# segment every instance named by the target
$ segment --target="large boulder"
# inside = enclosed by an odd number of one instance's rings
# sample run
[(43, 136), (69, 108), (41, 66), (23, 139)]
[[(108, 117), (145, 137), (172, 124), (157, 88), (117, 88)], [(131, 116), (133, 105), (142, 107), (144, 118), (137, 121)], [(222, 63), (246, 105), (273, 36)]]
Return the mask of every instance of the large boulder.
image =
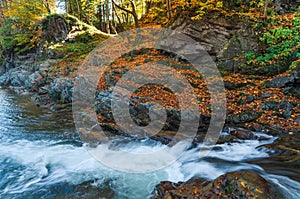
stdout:
[(251, 171), (242, 171), (238, 172), (231, 172), (220, 176), (216, 179), (210, 182), (200, 179), (192, 179), (186, 182), (182, 183), (161, 182), (157, 187), (156, 185), (155, 196), (151, 198), (159, 199), (163, 199), (192, 198), (209, 198), (213, 199), (224, 198), (249, 198), (266, 199), (285, 198), (274, 185), (265, 180), (263, 177), (256, 173)]
[(292, 76), (278, 76), (280, 77), (276, 77), (270, 81), (269, 80), (266, 84), (267, 87), (276, 88), (281, 88), (285, 87), (289, 85), (292, 85), (294, 82), (294, 77)]

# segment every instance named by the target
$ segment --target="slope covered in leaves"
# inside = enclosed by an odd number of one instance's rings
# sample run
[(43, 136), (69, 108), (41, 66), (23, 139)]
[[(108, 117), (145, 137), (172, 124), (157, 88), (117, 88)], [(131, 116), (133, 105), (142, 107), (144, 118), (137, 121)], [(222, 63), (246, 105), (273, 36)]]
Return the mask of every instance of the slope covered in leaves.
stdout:
[[(300, 128), (300, 124), (296, 121), (300, 116), (300, 111), (299, 100), (296, 96), (290, 95), (285, 95), (283, 92), (284, 88), (268, 88), (265, 83), (275, 77), (269, 77), (250, 75), (243, 75), (236, 73), (221, 72), (223, 75), (223, 79), (226, 88), (227, 106), (227, 117), (247, 112), (254, 112), (260, 115), (258, 119), (245, 124), (246, 127), (264, 125), (266, 124), (277, 129), (290, 130), (296, 130)], [(170, 66), (182, 75), (192, 86), (197, 98), (202, 114), (210, 115), (210, 95), (207, 88), (206, 83), (199, 73), (189, 64), (177, 61), (164, 53), (153, 49), (144, 49), (133, 53), (129, 53), (114, 61), (109, 67), (104, 76), (100, 79), (98, 87), (100, 91), (107, 90), (111, 90), (127, 71), (131, 70), (140, 65), (149, 63)], [(184, 109), (186, 107), (179, 107), (178, 98), (171, 90), (160, 85), (151, 84), (145, 85), (135, 91), (134, 95), (143, 102), (157, 102), (161, 104), (166, 108)], [(279, 105), (281, 103), (289, 103), (292, 107), (291, 114), (287, 116), (283, 116), (286, 107)], [(267, 102), (278, 103), (278, 106), (274, 109), (263, 108)], [(150, 73), (154, 71), (144, 71), (145, 74), (157, 78), (164, 78)], [(126, 80), (127, 85), (137, 86), (135, 82), (130, 80)], [(180, 94), (185, 95), (185, 93), (178, 93)]]

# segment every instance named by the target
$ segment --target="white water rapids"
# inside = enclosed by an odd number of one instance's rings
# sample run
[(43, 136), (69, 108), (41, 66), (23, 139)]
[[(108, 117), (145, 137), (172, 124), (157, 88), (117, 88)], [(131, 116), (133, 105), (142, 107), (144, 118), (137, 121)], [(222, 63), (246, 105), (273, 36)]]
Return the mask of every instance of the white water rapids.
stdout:
[[(63, 127), (63, 122), (55, 121), (50, 113), (37, 108), (32, 108), (28, 99), (17, 97), (13, 94), (0, 89), (0, 198), (29, 198), (33, 196), (40, 198), (55, 198), (57, 193), (52, 188), (63, 183), (78, 185), (89, 180), (94, 181), (93, 185), (98, 186), (108, 181), (109, 188), (116, 194), (112, 198), (146, 198), (151, 196), (156, 185), (161, 181), (185, 181), (195, 176), (211, 180), (226, 172), (244, 170), (254, 170), (260, 173), (269, 181), (273, 182), (290, 198), (300, 199), (300, 183), (286, 177), (266, 173), (262, 168), (256, 165), (247, 163), (248, 160), (268, 157), (267, 151), (256, 149), (260, 145), (272, 142), (275, 138), (265, 135), (268, 139), (261, 141), (242, 141), (238, 143), (216, 145), (209, 155), (204, 158), (199, 158), (200, 146), (189, 149), (189, 144), (184, 142), (179, 143), (166, 152), (179, 151), (183, 154), (175, 163), (168, 167), (154, 172), (143, 174), (136, 174), (121, 172), (105, 167), (91, 156), (80, 143), (77, 136), (68, 131), (74, 131), (74, 127), (68, 126)], [(138, 142), (123, 146), (129, 150), (144, 151), (158, 149), (165, 146), (157, 142), (146, 140)], [(101, 148), (108, 157), (112, 152), (108, 145), (102, 145)], [(60, 196), (69, 193), (67, 187), (62, 186)], [(120, 155), (119, 160), (126, 158)]]

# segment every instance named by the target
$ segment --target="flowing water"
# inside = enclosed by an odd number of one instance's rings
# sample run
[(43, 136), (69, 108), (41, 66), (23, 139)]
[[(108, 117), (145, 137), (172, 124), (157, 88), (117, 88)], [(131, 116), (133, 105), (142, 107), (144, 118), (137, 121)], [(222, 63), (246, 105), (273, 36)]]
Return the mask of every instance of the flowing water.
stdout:
[[(97, 161), (85, 150), (76, 134), (71, 115), (64, 113), (52, 113), (47, 110), (37, 107), (33, 104), (28, 96), (19, 96), (7, 90), (0, 90), (0, 198), (82, 198), (86, 197), (95, 198), (146, 198), (150, 196), (156, 185), (161, 181), (185, 181), (195, 176), (207, 179), (213, 179), (229, 171), (252, 170), (259, 172), (264, 177), (275, 184), (290, 198), (300, 198), (300, 183), (293, 180), (288, 177), (267, 173), (259, 166), (249, 163), (249, 160), (258, 160), (269, 156), (266, 151), (255, 149), (260, 145), (272, 142), (275, 138), (269, 136), (267, 140), (261, 141), (244, 141), (240, 143), (217, 145), (206, 158), (199, 158), (199, 146), (184, 151), (182, 157), (169, 167), (158, 171), (144, 174), (124, 173), (107, 168)], [(127, 146), (131, 151), (133, 147), (137, 150), (150, 150), (154, 148), (165, 147), (157, 142), (144, 141)], [(183, 142), (172, 147), (172, 150), (181, 150), (189, 145)], [(97, 196), (91, 194), (98, 192)]]

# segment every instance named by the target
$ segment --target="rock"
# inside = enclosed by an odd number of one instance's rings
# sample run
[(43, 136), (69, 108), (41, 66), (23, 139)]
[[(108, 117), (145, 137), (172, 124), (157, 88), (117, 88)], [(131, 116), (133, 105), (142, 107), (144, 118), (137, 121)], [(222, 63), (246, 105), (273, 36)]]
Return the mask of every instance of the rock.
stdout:
[(61, 104), (67, 103), (71, 103), (72, 101), (72, 95), (73, 83), (73, 79), (63, 78), (56, 78), (50, 85), (49, 96), (52, 102), (55, 103), (63, 103)]
[(272, 100), (270, 101), (268, 101), (262, 104), (261, 107), (262, 110), (277, 110), (278, 112), (279, 108), (280, 102), (276, 102)]
[(65, 52), (54, 49), (50, 49), (50, 47), (47, 52), (47, 57), (50, 59), (60, 59), (64, 57), (65, 56)]
[(12, 72), (9, 75), (10, 81), (10, 85), (14, 87), (21, 87), (25, 85), (25, 82), (28, 77), (31, 74), (27, 71), (23, 70), (19, 71), (20, 70), (16, 70)]
[(257, 139), (257, 138), (253, 132), (245, 129), (234, 129), (229, 131), (228, 134), (221, 135), (217, 143), (220, 144), (236, 142), (240, 140), (252, 140)]
[(290, 87), (287, 91), (286, 89), (284, 94), (290, 94), (298, 98), (299, 100), (300, 98), (300, 87)]
[(95, 180), (86, 181), (79, 184), (73, 184), (68, 182), (64, 182), (52, 183), (48, 185), (45, 185), (45, 188), (32, 190), (28, 195), (23, 193), (22, 198), (42, 198), (45, 196), (60, 199), (64, 198), (67, 199), (80, 199), (84, 198), (88, 199), (97, 198), (116, 198), (116, 194), (114, 190), (112, 189), (110, 185), (112, 180), (110, 179), (106, 180), (103, 182), (100, 180), (95, 179)]
[(3, 63), (2, 65), (0, 61), (0, 76), (2, 76), (5, 72), (5, 67)]
[(292, 111), (292, 105), (291, 103), (284, 100), (280, 101), (282, 102), (277, 102), (270, 100), (272, 101), (268, 101), (261, 105), (261, 109), (264, 110), (273, 110), (278, 112), (277, 114), (287, 119), (291, 117)]
[(26, 79), (25, 84), (25, 86), (24, 84), (26, 90), (33, 92), (33, 91), (37, 92), (41, 86), (45, 84), (45, 77), (44, 79), (42, 75), (41, 75), (39, 71), (36, 71), (36, 72), (32, 74)]
[(253, 102), (255, 100), (254, 96), (250, 95), (249, 94), (246, 98), (246, 102), (249, 103)]
[(265, 148), (269, 149), (268, 152), (272, 158), (279, 161), (293, 163), (295, 166), (300, 164), (300, 132), (299, 130), (297, 131), (292, 131), (283, 135), (273, 142), (273, 143), (262, 146), (259, 148)]
[(298, 67), (292, 72), (292, 75), (294, 79), (295, 80), (294, 85), (296, 88), (298, 86), (299, 88), (300, 84), (300, 66), (298, 63)]
[(283, 113), (282, 111), (282, 115), (285, 119), (289, 119), (291, 117), (292, 111), (292, 107), (291, 103), (288, 102), (286, 105), (286, 108), (285, 106)]
[(233, 115), (227, 118), (227, 121), (232, 123), (239, 124), (253, 121), (260, 117), (261, 113), (255, 112), (244, 112), (239, 114)]
[(290, 76), (278, 76), (280, 77), (276, 77), (270, 81), (266, 82), (266, 87), (273, 88), (281, 88), (285, 87), (294, 83), (294, 77)]
[(7, 86), (8, 85), (8, 81), (9, 77), (8, 79), (8, 74), (6, 73), (1, 76), (0, 77), (0, 86)]
[(66, 20), (66, 19), (61, 16), (57, 15), (50, 15), (52, 16), (48, 16), (42, 23), (43, 30), (42, 31), (42, 35), (45, 40), (49, 42), (57, 42), (65, 40), (67, 38), (69, 31), (70, 33), (70, 28)]
[(251, 131), (245, 130), (241, 130), (242, 129), (238, 130), (234, 130), (230, 132), (230, 135), (237, 139), (246, 140), (252, 140), (256, 138), (253, 132)]
[(151, 59), (146, 59), (145, 58), (144, 63), (150, 63), (154, 61)]
[(256, 173), (251, 171), (239, 171), (237, 172), (231, 172), (220, 176), (216, 179), (210, 182), (199, 179), (191, 179), (184, 183), (180, 182), (179, 183), (163, 182), (156, 186), (155, 195), (153, 199), (166, 199), (189, 198), (209, 198), (213, 199), (224, 198), (258, 198), (262, 199), (266, 198), (273, 199), (281, 198), (285, 198), (281, 192), (273, 185), (264, 179), (263, 177)]
[[(193, 132), (197, 131), (194, 126), (189, 124), (194, 123), (199, 123), (203, 126), (198, 127), (202, 129), (208, 126), (209, 123), (204, 116), (199, 117), (194, 111), (190, 110), (186, 110), (182, 111), (169, 108), (167, 109), (159, 109), (151, 112), (152, 119), (150, 119), (149, 111), (152, 110), (155, 105), (154, 103), (147, 102), (143, 103), (142, 101), (147, 101), (146, 99), (137, 97), (132, 97), (128, 104), (114, 104), (118, 107), (112, 112), (112, 100), (119, 100), (117, 96), (113, 96), (111, 91), (102, 91), (97, 94), (95, 100), (95, 104), (96, 112), (99, 116), (99, 122), (104, 124), (105, 123), (115, 123), (115, 118), (116, 114), (120, 118), (124, 120), (128, 118), (122, 118), (126, 110), (125, 108), (129, 107), (129, 112), (130, 116), (134, 123), (138, 126), (147, 126), (151, 124), (151, 120), (156, 121), (159, 121), (164, 118), (164, 113), (166, 113), (166, 119), (164, 123), (156, 123), (157, 127), (161, 130), (157, 135), (152, 138), (165, 144), (172, 140), (172, 139), (178, 130), (180, 125), (185, 125), (181, 128), (188, 132)], [(139, 129), (133, 129), (129, 125), (130, 133), (138, 136), (140, 135), (144, 137), (149, 135), (145, 134)], [(120, 133), (121, 129), (116, 126), (118, 134), (126, 134), (126, 132)], [(156, 126), (151, 126), (156, 129)], [(186, 121), (188, 122), (182, 122), (182, 120)]]
[[(256, 37), (252, 28), (245, 26), (243, 21), (236, 18), (226, 18), (222, 16), (218, 16), (206, 15), (203, 19), (199, 20), (192, 20), (187, 17), (180, 17), (169, 27), (177, 32), (183, 33), (191, 37), (203, 47), (206, 52), (208, 52), (212, 59), (217, 61), (217, 65), (220, 67), (230, 71), (236, 71), (243, 63), (243, 61), (234, 59), (233, 58), (241, 56), (245, 54), (245, 52), (251, 51), (255, 51), (257, 47), (257, 41)], [(189, 47), (190, 49), (189, 53), (193, 53), (192, 50), (194, 48)], [(177, 43), (178, 48), (181, 44)]]
[(262, 98), (269, 98), (273, 95), (270, 94), (262, 94)]
[(240, 83), (236, 84), (228, 81), (224, 81), (224, 85), (226, 89), (231, 90), (235, 90), (246, 86), (248, 84), (244, 83)]

